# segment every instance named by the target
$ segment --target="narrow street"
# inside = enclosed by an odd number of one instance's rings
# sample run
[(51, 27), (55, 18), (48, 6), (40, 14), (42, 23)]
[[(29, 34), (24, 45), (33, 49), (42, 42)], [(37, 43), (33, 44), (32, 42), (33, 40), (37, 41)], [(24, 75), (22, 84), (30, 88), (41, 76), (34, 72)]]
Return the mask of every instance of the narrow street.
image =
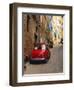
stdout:
[(58, 46), (60, 47), (55, 47), (51, 49), (51, 56), (48, 62), (44, 64), (30, 64), (29, 61), (26, 65), (26, 68), (24, 72), (26, 74), (33, 74), (46, 73), (56, 73), (63, 72), (63, 46)]

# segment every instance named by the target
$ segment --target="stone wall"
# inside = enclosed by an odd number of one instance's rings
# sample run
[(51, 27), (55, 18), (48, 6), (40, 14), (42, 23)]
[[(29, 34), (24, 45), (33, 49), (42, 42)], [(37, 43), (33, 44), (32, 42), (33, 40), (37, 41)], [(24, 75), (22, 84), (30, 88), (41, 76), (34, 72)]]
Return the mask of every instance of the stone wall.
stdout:
[(34, 47), (34, 43), (36, 43), (35, 40), (34, 34), (37, 33), (38, 34), (37, 39), (37, 43), (41, 43), (42, 42), (40, 41), (45, 42), (45, 38), (47, 33), (46, 34), (47, 26), (47, 20), (48, 20), (47, 16), (41, 15), (25, 15), (24, 13), (24, 53), (26, 56), (30, 56), (31, 52)]
[(61, 16), (53, 16), (52, 19), (52, 23), (53, 29), (52, 27), (53, 38), (53, 42), (56, 47), (57, 44), (58, 46), (60, 42), (63, 37), (63, 17)]
[[(24, 18), (25, 18), (24, 21), (24, 46), (25, 56), (30, 56), (31, 52), (34, 47), (34, 33), (36, 29), (36, 23), (35, 22), (29, 14), (29, 17), (26, 16), (28, 15), (25, 15)], [(28, 17), (29, 18), (28, 22), (27, 22)], [(28, 27), (27, 25), (28, 23)]]

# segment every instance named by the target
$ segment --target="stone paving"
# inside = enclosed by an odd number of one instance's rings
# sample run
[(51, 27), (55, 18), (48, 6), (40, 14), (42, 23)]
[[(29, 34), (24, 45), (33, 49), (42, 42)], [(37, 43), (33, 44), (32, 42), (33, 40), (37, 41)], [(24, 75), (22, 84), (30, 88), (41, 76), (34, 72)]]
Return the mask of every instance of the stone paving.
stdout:
[(51, 49), (51, 56), (49, 60), (46, 64), (30, 64), (29, 61), (26, 65), (26, 68), (24, 72), (26, 74), (34, 74), (47, 73), (59, 73), (63, 72), (63, 46), (60, 45), (59, 47), (55, 47)]

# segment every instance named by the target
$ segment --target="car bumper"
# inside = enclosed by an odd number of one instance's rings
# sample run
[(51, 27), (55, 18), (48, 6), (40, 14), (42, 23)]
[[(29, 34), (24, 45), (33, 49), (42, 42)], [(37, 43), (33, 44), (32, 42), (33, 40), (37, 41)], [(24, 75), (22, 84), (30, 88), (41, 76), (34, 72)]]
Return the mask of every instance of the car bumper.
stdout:
[(30, 64), (38, 64), (45, 63), (49, 60), (48, 59), (42, 58), (31, 58), (30, 60)]

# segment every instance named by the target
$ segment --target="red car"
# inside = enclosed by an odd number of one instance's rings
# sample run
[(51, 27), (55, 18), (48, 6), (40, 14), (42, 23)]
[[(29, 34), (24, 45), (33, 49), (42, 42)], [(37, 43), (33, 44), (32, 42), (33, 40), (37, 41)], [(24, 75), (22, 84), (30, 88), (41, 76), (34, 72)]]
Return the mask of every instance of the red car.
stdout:
[(47, 49), (45, 44), (41, 44), (39, 48), (36, 46), (32, 51), (31, 56), (30, 63), (45, 63), (49, 60), (50, 56), (50, 51)]

